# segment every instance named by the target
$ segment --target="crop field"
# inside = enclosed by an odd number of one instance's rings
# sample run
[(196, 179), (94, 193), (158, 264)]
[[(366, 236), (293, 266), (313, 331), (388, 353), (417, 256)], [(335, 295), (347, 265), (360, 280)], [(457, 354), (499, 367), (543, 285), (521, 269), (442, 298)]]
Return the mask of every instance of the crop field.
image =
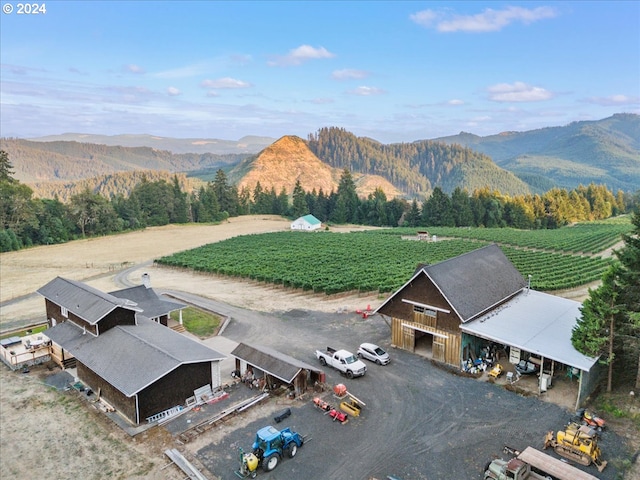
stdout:
[[(599, 280), (611, 261), (595, 256), (562, 253), (563, 250), (578, 252), (607, 248), (620, 240), (620, 231), (628, 231), (630, 227), (625, 224), (594, 223), (554, 230), (520, 232), (512, 229), (450, 229), (460, 234), (464, 233), (469, 238), (455, 238), (433, 242), (407, 240), (406, 235), (416, 235), (416, 229), (395, 229), (345, 233), (317, 232), (282, 232), (241, 236), (160, 258), (157, 262), (164, 265), (229, 276), (244, 278), (329, 294), (352, 291), (389, 293), (396, 290), (409, 279), (419, 264), (433, 264), (481, 247), (490, 242), (499, 243), (505, 254), (525, 277), (531, 275), (532, 288), (545, 291), (573, 288)], [(447, 237), (454, 237), (445, 229), (430, 229), (430, 233)], [(538, 231), (545, 234), (536, 237)]]
[[(468, 228), (446, 227), (428, 227), (428, 233), (440, 237), (447, 237), (473, 239), (510, 245), (522, 248), (532, 248), (546, 251), (595, 255), (620, 242), (622, 234), (631, 232), (633, 228), (627, 216), (614, 222), (593, 222), (583, 223), (558, 229), (528, 230), (521, 230), (510, 228)], [(392, 236), (401, 233), (405, 235), (415, 235), (420, 228), (385, 229), (384, 231)]]

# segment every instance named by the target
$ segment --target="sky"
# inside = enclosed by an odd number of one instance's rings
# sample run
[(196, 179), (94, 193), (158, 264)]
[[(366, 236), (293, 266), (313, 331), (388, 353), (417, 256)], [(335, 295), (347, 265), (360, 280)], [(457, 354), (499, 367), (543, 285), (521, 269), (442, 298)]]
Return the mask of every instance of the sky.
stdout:
[(144, 134), (180, 138), (210, 138), (237, 140), (246, 135), (273, 137), (295, 135), (305, 138), (324, 127), (337, 127), (384, 143), (407, 142), (469, 132), (480, 136), (566, 125), (574, 121), (603, 119), (617, 113), (640, 113), (640, 1), (581, 1), (513, 2), (355, 1), (46, 1), (27, 4), (0, 0), (0, 137), (31, 138), (72, 132), (109, 135)]

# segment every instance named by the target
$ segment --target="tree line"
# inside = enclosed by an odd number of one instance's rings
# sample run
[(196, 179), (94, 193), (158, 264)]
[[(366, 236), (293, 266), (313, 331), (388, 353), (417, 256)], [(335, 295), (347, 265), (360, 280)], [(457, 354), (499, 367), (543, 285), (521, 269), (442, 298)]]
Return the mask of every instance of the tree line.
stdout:
[(79, 238), (102, 235), (175, 223), (203, 223), (218, 222), (230, 217), (252, 214), (274, 214), (294, 218), (311, 213), (324, 223), (349, 223), (379, 226), (459, 226), (512, 227), (524, 229), (555, 228), (571, 222), (606, 218), (629, 210), (639, 199), (620, 192), (615, 196), (603, 186), (591, 185), (571, 190), (553, 189), (542, 195), (524, 195), (512, 197), (487, 189), (479, 189), (470, 194), (459, 187), (449, 196), (437, 186), (430, 197), (421, 202), (396, 198), (389, 200), (380, 187), (365, 198), (358, 197), (354, 181), (348, 168), (343, 170), (337, 191), (304, 191), (298, 181), (290, 196), (284, 189), (277, 193), (274, 188), (265, 188), (258, 182), (253, 189), (231, 185), (222, 169), (218, 170), (214, 179), (194, 191), (186, 192), (178, 178), (151, 180), (144, 175), (128, 196), (119, 193), (108, 198), (88, 188), (71, 196), (67, 203), (57, 199), (34, 199), (32, 188), (14, 179), (11, 163), (6, 152), (0, 150), (0, 251), (6, 252), (30, 246), (60, 243)]

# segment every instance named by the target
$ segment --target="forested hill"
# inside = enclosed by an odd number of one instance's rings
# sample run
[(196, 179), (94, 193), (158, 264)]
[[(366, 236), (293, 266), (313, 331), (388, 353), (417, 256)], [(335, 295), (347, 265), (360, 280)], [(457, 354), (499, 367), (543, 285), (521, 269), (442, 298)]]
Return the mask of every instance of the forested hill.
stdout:
[(307, 142), (311, 151), (324, 162), (336, 168), (347, 168), (356, 172), (382, 176), (410, 196), (428, 194), (436, 185), (449, 194), (457, 187), (465, 188), (470, 192), (476, 189), (487, 187), (511, 195), (529, 193), (530, 189), (524, 182), (511, 173), (499, 167), (487, 156), (462, 146), (426, 141), (385, 145), (367, 138), (358, 137), (342, 128), (331, 127), (321, 129), (314, 135), (309, 136)]
[(0, 142), (0, 150), (6, 151), (15, 171), (15, 178), (24, 183), (46, 182), (59, 180), (68, 182), (120, 172), (143, 170), (160, 170), (170, 172), (183, 172), (199, 169), (213, 169), (240, 162), (248, 154), (229, 154), (221, 155), (210, 153), (193, 153), (177, 154), (164, 150), (158, 150), (148, 147), (126, 147), (87, 143), (80, 143), (73, 141), (33, 142), (27, 140), (2, 138)]
[(559, 127), (552, 127), (522, 132), (506, 132), (496, 135), (481, 137), (463, 131), (458, 135), (434, 139), (439, 142), (461, 145), (490, 156), (496, 164), (546, 189), (552, 186), (571, 188), (592, 183), (606, 184), (610, 190), (637, 191), (640, 185), (640, 116), (635, 114), (616, 114), (611, 117), (596, 121), (582, 121)]

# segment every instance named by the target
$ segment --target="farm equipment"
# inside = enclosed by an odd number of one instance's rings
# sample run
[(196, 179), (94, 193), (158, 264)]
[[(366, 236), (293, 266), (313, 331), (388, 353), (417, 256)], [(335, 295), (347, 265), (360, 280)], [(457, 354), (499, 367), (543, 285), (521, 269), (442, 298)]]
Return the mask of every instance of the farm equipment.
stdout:
[(505, 445), (503, 452), (513, 456), (509, 460), (495, 459), (484, 468), (484, 480), (547, 480), (551, 479), (560, 480), (598, 480), (597, 478), (563, 461), (559, 460), (531, 447), (527, 447), (521, 452)]
[(269, 472), (276, 468), (279, 462), (285, 455), (292, 459), (297, 453), (298, 448), (304, 444), (306, 438), (288, 428), (286, 428), (280, 431), (271, 426), (267, 426), (258, 431), (252, 447), (253, 453), (245, 453), (240, 448), (240, 465), (239, 470), (234, 473), (240, 478), (244, 478), (248, 477), (255, 478), (257, 474), (257, 470), (261, 465), (265, 472)]
[(340, 405), (340, 409), (344, 412), (350, 415), (355, 417), (359, 416), (363, 408), (366, 404), (348, 392), (349, 399), (341, 402)]
[(500, 364), (496, 364), (489, 372), (488, 374), (489, 376), (497, 379), (503, 372), (503, 368)]
[(599, 431), (603, 430), (605, 426), (605, 420), (598, 416), (594, 413), (587, 410), (581, 407), (576, 413), (582, 423), (589, 426), (594, 428)]
[(608, 462), (601, 459), (601, 451), (597, 443), (597, 435), (595, 430), (590, 427), (574, 423), (570, 423), (563, 431), (558, 431), (554, 437), (553, 431), (548, 432), (545, 438), (544, 444), (544, 448), (553, 447), (555, 452), (561, 456), (575, 461), (583, 465), (588, 466), (593, 462), (601, 473), (606, 466)]
[(313, 403), (315, 407), (323, 411), (325, 415), (330, 415), (328, 416), (334, 420), (332, 421), (338, 421), (343, 424), (348, 421), (348, 414), (340, 411), (325, 401), (318, 397), (313, 398)]

